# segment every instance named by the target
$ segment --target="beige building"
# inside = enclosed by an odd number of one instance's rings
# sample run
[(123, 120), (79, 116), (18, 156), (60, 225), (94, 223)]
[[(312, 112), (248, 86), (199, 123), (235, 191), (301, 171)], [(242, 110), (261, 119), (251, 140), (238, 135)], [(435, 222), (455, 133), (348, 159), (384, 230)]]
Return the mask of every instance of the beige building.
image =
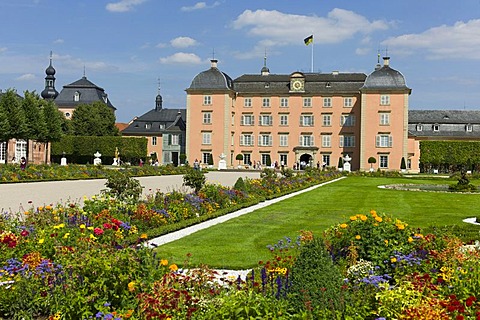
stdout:
[[(410, 165), (410, 171), (418, 171), (418, 161), (407, 161), (419, 156), (408, 149), (408, 114), (410, 89), (406, 86), (404, 75), (390, 67), (389, 58), (385, 56), (383, 65), (378, 64), (373, 72), (367, 76), (362, 73), (310, 73), (294, 72), (290, 74), (271, 74), (265, 63), (260, 73), (242, 75), (234, 80), (218, 69), (216, 60), (212, 60), (211, 68), (198, 74), (187, 90), (187, 131), (186, 154), (190, 163), (197, 159), (206, 163), (211, 153), (216, 164), (221, 156), (225, 156), (229, 167), (238, 166), (237, 154), (243, 155), (242, 165), (275, 163), (291, 167), (324, 165), (337, 168), (341, 159), (350, 158), (351, 170), (369, 170), (371, 166), (385, 170), (399, 170), (402, 158)], [(375, 164), (367, 163), (370, 157), (377, 159)]]

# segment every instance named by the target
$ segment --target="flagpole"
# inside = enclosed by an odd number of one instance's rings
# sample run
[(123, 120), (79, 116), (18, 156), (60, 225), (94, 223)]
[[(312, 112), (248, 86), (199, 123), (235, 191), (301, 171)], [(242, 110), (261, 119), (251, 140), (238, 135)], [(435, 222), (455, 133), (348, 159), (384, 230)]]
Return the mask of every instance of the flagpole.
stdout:
[(311, 58), (311, 73), (313, 73), (314, 69), (314, 36), (312, 32), (313, 39), (312, 37), (312, 41)]

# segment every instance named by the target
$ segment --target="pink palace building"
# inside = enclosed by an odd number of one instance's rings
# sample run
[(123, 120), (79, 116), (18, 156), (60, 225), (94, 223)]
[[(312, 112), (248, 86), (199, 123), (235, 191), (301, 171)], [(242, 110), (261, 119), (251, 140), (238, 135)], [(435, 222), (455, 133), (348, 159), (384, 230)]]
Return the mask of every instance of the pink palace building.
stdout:
[[(225, 73), (218, 69), (216, 60), (211, 60), (211, 68), (195, 76), (187, 90), (186, 149), (187, 160), (192, 164), (196, 159), (206, 164), (211, 154), (216, 168), (220, 159), (225, 159), (228, 167), (236, 167), (240, 164), (246, 167), (259, 163), (263, 166), (270, 162), (292, 168), (296, 163), (315, 166), (319, 164), (329, 167), (338, 167), (340, 158), (350, 157), (351, 170), (400, 170), (403, 157), (409, 172), (419, 172), (419, 141), (413, 136), (409, 138), (408, 114), (411, 89), (407, 87), (404, 75), (389, 66), (389, 57), (383, 57), (383, 66), (379, 63), (371, 74), (355, 73), (312, 73), (294, 72), (290, 74), (271, 74), (265, 63), (259, 74), (245, 74), (233, 80)], [(372, 157), (376, 159), (375, 164), (368, 161)]]

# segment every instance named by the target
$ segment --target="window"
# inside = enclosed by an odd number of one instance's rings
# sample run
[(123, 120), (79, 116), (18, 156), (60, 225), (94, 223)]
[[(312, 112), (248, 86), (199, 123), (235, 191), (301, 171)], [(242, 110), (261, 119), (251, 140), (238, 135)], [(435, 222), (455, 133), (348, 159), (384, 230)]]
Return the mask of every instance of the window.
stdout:
[(393, 137), (389, 134), (380, 134), (376, 136), (376, 147), (385, 148), (387, 148), (392, 147), (393, 143)]
[(244, 98), (244, 107), (248, 107), (246, 108), (252, 107), (252, 99), (250, 98)]
[(27, 142), (24, 140), (18, 140), (16, 141), (15, 150), (15, 158), (19, 160), (16, 161), (18, 161), (23, 157), (27, 158)]
[(351, 108), (349, 107), (353, 107), (353, 98), (351, 97), (345, 97), (344, 100), (344, 107)]
[(253, 126), (254, 124), (254, 115), (250, 114), (244, 114), (246, 115), (242, 115), (241, 121), (241, 125), (246, 126)]
[(330, 148), (331, 146), (331, 135), (329, 134), (323, 134), (321, 135), (322, 139), (322, 147), (325, 148)]
[(423, 125), (421, 124), (417, 124), (416, 127), (417, 132), (418, 131), (422, 131), (423, 129)]
[(439, 124), (434, 124), (433, 127), (433, 131), (438, 132), (439, 130)]
[(348, 114), (344, 114), (342, 115), (341, 116), (341, 120), (340, 124), (341, 126), (350, 127), (355, 125), (355, 115)]
[(385, 126), (390, 124), (390, 113), (381, 112), (380, 114), (379, 112), (380, 120), (380, 125), (381, 125)]
[(232, 113), (231, 116), (231, 125), (234, 125), (235, 123), (235, 113)]
[(264, 154), (261, 154), (261, 161), (262, 165), (266, 166), (268, 162), (271, 162), (271, 159), (270, 154), (266, 153), (262, 153)]
[(313, 115), (301, 115), (300, 120), (300, 125), (303, 126), (313, 126), (314, 122), (314, 120)]
[(171, 135), (170, 136), (171, 141), (171, 145), (179, 145), (180, 137), (178, 134), (173, 134)]
[(159, 128), (163, 130), (164, 128), (165, 130), (165, 124), (160, 124)]
[(209, 152), (203, 152), (202, 155), (202, 162), (206, 164), (208, 164), (210, 156), (211, 156), (211, 153)]
[(80, 100), (80, 92), (76, 91), (74, 94), (74, 101), (77, 102)]
[(325, 97), (327, 98), (323, 98), (323, 107), (332, 107), (332, 99), (329, 97)]
[(157, 137), (152, 137), (152, 146), (156, 146), (157, 144)]
[(286, 154), (280, 154), (280, 165), (282, 166), (286, 166), (288, 165), (287, 161), (288, 159), (288, 155)]
[(288, 126), (288, 115), (286, 114), (280, 114), (280, 126)]
[(273, 115), (267, 115), (263, 114), (265, 115), (260, 115), (260, 125), (263, 126), (272, 126), (273, 121), (272, 116)]
[(243, 164), (246, 165), (250, 165), (251, 163), (251, 154), (249, 153), (244, 153), (243, 156)]
[(234, 137), (235, 135), (232, 131), (231, 136), (231, 146), (234, 146)]
[(145, 129), (150, 129), (151, 127), (151, 123), (145, 123)]
[(288, 147), (288, 134), (279, 134), (279, 146), (282, 147)]
[(272, 146), (272, 135), (270, 134), (260, 134), (258, 138), (258, 145), (261, 146)]
[(262, 101), (262, 107), (270, 107), (270, 98), (263, 98)]
[(68, 112), (66, 112), (65, 115), (66, 118), (70, 118), (71, 116), (72, 115)]
[(210, 112), (204, 112), (203, 115), (203, 124), (211, 124), (212, 113)]
[(211, 141), (212, 133), (210, 132), (202, 132), (202, 144), (205, 145), (211, 145)]
[(203, 101), (203, 105), (211, 105), (212, 103), (212, 101), (211, 96), (207, 95), (205, 95)]
[(390, 96), (388, 95), (381, 95), (380, 98), (380, 105), (390, 105)]
[(325, 126), (331, 126), (331, 114), (322, 114), (322, 125)]
[(328, 154), (322, 154), (322, 159), (323, 163), (327, 166), (330, 166), (330, 156), (332, 155)]
[(465, 126), (465, 130), (468, 132), (472, 132), (473, 130), (473, 126), (472, 124), (468, 124)]
[(343, 148), (351, 147), (355, 147), (355, 136), (351, 135), (346, 135), (342, 136), (339, 136), (340, 140), (340, 147), (345, 147)]
[(300, 136), (300, 142), (299, 140), (300, 146), (306, 147), (313, 146), (314, 144), (314, 137), (310, 134), (305, 134)]
[(171, 163), (171, 153), (169, 152), (163, 152), (163, 163)]
[(254, 138), (252, 134), (248, 133), (246, 134), (241, 134), (240, 137), (240, 145), (243, 146), (253, 146), (253, 140)]
[(379, 167), (383, 169), (389, 168), (388, 167), (388, 155), (380, 155), (379, 158)]
[(282, 97), (280, 100), (280, 107), (286, 108), (287, 106), (288, 108), (289, 103), (289, 99), (286, 97)]
[(0, 142), (0, 163), (8, 163), (8, 159), (6, 159), (6, 142)]
[(312, 107), (312, 99), (309, 97), (305, 98), (303, 98), (303, 107)]

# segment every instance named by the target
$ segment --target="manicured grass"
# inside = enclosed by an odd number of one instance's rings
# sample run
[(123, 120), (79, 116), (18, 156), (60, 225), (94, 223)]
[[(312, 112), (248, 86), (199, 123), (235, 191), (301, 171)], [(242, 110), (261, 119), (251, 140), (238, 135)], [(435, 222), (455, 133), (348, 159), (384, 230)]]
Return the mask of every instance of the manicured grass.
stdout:
[(275, 243), (286, 236), (295, 240), (301, 230), (309, 230), (318, 235), (328, 227), (346, 220), (351, 216), (359, 213), (366, 214), (372, 209), (398, 218), (414, 227), (425, 228), (434, 226), (451, 228), (456, 225), (478, 233), (480, 226), (462, 223), (462, 219), (469, 217), (480, 216), (480, 194), (466, 194), (421, 192), (381, 189), (377, 186), (390, 184), (409, 183), (427, 184), (432, 183), (454, 183), (445, 181), (437, 181), (408, 178), (385, 178), (350, 177), (318, 188), (314, 190), (280, 202), (254, 212), (198, 232), (182, 239), (162, 246), (157, 249), (160, 256), (181, 265), (187, 254), (192, 253), (190, 261), (193, 265), (206, 264), (212, 267), (238, 269), (257, 267), (260, 260), (266, 261), (272, 257), (266, 246)]

